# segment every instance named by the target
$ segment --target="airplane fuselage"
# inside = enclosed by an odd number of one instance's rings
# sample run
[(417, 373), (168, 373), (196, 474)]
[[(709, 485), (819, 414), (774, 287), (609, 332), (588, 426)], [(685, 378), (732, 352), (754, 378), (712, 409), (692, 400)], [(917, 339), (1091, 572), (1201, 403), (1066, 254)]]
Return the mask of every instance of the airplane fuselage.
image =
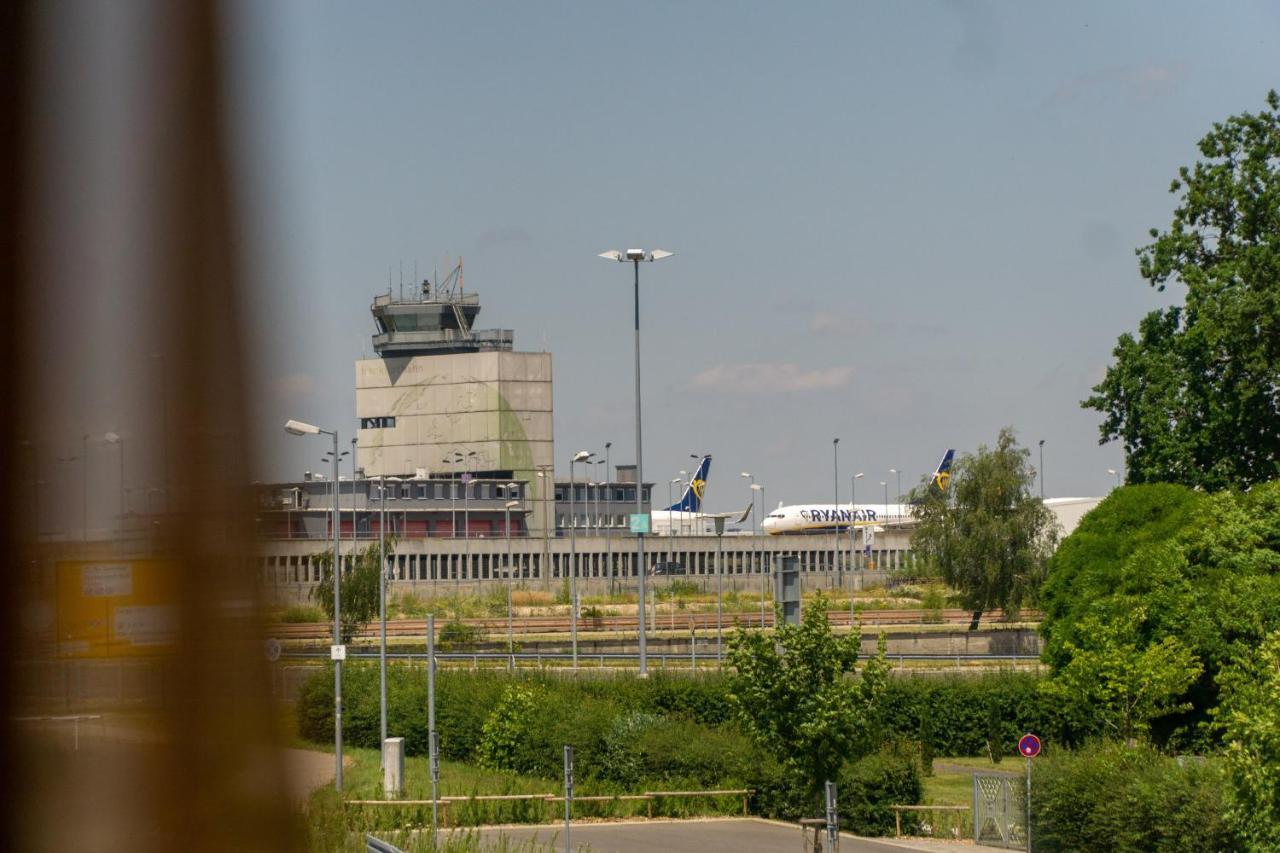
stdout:
[(858, 527), (901, 523), (911, 517), (911, 507), (907, 504), (860, 504), (855, 506), (827, 504), (783, 506), (771, 511), (762, 524), (763, 531), (771, 535), (789, 534), (824, 533), (847, 531), (850, 526)]

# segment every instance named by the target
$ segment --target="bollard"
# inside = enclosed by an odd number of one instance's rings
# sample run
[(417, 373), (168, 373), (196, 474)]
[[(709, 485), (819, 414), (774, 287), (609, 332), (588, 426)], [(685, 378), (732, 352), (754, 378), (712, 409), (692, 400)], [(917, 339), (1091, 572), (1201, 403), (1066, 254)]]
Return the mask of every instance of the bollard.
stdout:
[(384, 796), (388, 798), (399, 798), (403, 792), (404, 764), (404, 742), (402, 737), (394, 737), (385, 739), (383, 744), (384, 754), (384, 778), (383, 782)]

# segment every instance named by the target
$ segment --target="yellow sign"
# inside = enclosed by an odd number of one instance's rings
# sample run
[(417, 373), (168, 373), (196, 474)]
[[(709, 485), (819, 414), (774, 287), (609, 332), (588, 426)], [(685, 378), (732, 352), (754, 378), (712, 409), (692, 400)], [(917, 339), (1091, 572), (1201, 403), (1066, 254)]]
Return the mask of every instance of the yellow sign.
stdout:
[(56, 654), (60, 657), (98, 657), (131, 656), (168, 653), (177, 640), (179, 632), (177, 566), (170, 562), (155, 560), (70, 561), (57, 563)]

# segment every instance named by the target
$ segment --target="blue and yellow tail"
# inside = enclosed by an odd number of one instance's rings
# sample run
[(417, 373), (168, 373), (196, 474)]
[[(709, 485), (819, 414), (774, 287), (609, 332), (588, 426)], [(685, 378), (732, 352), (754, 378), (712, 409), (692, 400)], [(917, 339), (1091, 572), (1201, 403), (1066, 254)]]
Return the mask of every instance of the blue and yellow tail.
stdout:
[(711, 461), (711, 455), (703, 456), (689, 483), (679, 501), (666, 509), (672, 512), (700, 512), (706, 484), (708, 480)]
[(951, 474), (951, 468), (954, 455), (954, 449), (948, 449), (938, 466), (933, 475), (930, 484), (931, 490), (938, 494), (945, 494), (949, 486)]

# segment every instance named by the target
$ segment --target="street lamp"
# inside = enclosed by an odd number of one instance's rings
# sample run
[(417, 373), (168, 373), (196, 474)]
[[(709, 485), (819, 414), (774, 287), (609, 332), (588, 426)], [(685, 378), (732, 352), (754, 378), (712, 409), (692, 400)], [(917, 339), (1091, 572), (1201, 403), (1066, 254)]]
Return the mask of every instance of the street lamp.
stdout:
[(1039, 463), (1040, 495), (1043, 502), (1045, 496), (1044, 485), (1044, 451), (1045, 439), (1040, 439), (1038, 443), (1039, 447)]
[(334, 489), (333, 512), (333, 545), (334, 613), (333, 642), (334, 675), (335, 775), (335, 790), (342, 791), (343, 766), (342, 753), (342, 659), (345, 655), (340, 626), (341, 600), (341, 568), (339, 562), (339, 541), (338, 536), (340, 519), (337, 488), (338, 482), (338, 450), (339, 438), (337, 430), (327, 430), (304, 422), (289, 420), (284, 427), (289, 434), (299, 436), (325, 434), (333, 437), (333, 475)]
[[(756, 536), (756, 521), (757, 513), (755, 497), (754, 493), (749, 490), (749, 509), (751, 521), (752, 539), (752, 557), (748, 572), (755, 569), (758, 564), (758, 542)], [(749, 485), (754, 485), (754, 476), (749, 472), (744, 471), (740, 473), (741, 477), (749, 480)], [(736, 592), (736, 578), (732, 588)]]
[(855, 543), (855, 531), (857, 518), (856, 514), (857, 510), (856, 501), (856, 481), (864, 477), (864, 472), (859, 472), (851, 477), (851, 513), (850, 536), (850, 545), (851, 559), (850, 564), (851, 570), (856, 568), (857, 561)]
[(612, 538), (614, 524), (612, 478), (612, 473), (610, 453), (612, 442), (608, 440), (605, 444), (605, 507), (607, 522), (606, 527), (606, 540), (607, 556), (606, 560), (609, 580), (609, 589), (611, 597), (615, 592), (615, 572), (612, 557)]
[[(508, 600), (508, 650), (512, 667), (514, 664), (513, 623), (513, 592), (511, 571), (512, 553), (510, 518), (510, 511), (520, 505), (520, 500), (508, 499), (504, 505), (505, 523), (505, 530), (507, 542), (507, 563), (506, 568)], [(500, 485), (496, 487), (509, 498), (512, 492), (519, 486), (515, 483), (509, 483), (504, 486)]]
[[(636, 514), (640, 516), (643, 512), (644, 479), (643, 474), (641, 381), (640, 358), (639, 266), (642, 261), (651, 262), (670, 257), (673, 253), (663, 250), (629, 249), (625, 251), (611, 250), (601, 253), (600, 257), (622, 263), (631, 262), (634, 269), (634, 319), (636, 458)], [(638, 673), (641, 678), (647, 677), (647, 660), (644, 605), (645, 599), (644, 533), (637, 533), (636, 565), (638, 584), (638, 623), (639, 657)]]
[(679, 531), (682, 536), (684, 533), (684, 526), (685, 516), (683, 508), (683, 499), (687, 486), (689, 475), (688, 471), (680, 469), (679, 473), (680, 477), (682, 500), (680, 503), (681, 508), (678, 510), (679, 514)]
[[(761, 627), (763, 631), (765, 618), (766, 574), (765, 569), (766, 555), (762, 553), (760, 557), (761, 595), (760, 603), (761, 611)], [(750, 487), (752, 491), (758, 493), (761, 506), (761, 512), (764, 513), (764, 488), (762, 484), (757, 484), (753, 482)], [(758, 540), (758, 535), (753, 530), (753, 534)]]
[[(668, 557), (668, 563), (674, 562), (674, 545), (675, 529), (670, 518), (672, 510), (668, 508), (667, 515)], [(674, 501), (672, 495), (672, 485), (683, 482), (679, 476), (669, 481), (668, 486), (668, 493), (669, 497), (668, 504), (669, 507), (674, 506)]]
[(839, 436), (832, 439), (833, 451), (833, 504), (837, 517), (836, 535), (832, 551), (833, 560), (837, 574), (837, 580), (842, 586), (842, 577), (840, 573), (838, 526), (838, 513), (839, 509), (838, 490), (838, 452)]
[(1120, 487), (1120, 475), (1117, 469), (1112, 468), (1108, 468), (1107, 473), (1114, 476), (1116, 481), (1116, 487)]
[(889, 469), (889, 473), (896, 475), (897, 481), (897, 489), (898, 501), (900, 505), (902, 499), (901, 480), (901, 472), (895, 468)]
[(385, 768), (385, 745), (387, 738), (387, 689), (386, 666), (387, 630), (386, 607), (386, 588), (387, 570), (385, 529), (386, 525), (386, 508), (387, 484), (401, 482), (401, 478), (383, 475), (378, 476), (381, 507), (379, 530), (380, 547), (379, 598), (380, 622), (380, 729), (381, 737), (380, 748), (382, 767)]
[(574, 465), (579, 462), (585, 462), (596, 454), (583, 450), (575, 454), (570, 461), (570, 521), (571, 543), (570, 576), (572, 665), (576, 670), (578, 646), (577, 642), (578, 596), (576, 589), (578, 570), (576, 551), (576, 517), (575, 513), (576, 483), (574, 476)]

